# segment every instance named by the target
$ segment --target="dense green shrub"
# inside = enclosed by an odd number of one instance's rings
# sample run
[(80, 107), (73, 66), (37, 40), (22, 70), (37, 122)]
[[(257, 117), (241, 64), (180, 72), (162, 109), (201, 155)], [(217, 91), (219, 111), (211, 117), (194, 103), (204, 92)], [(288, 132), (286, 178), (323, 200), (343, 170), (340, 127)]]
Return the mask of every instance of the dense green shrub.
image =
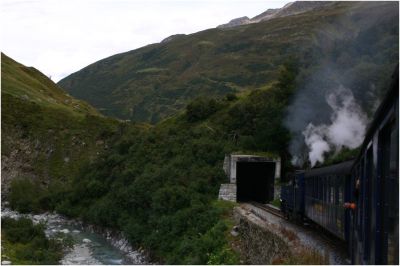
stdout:
[(193, 100), (187, 105), (186, 110), (187, 120), (190, 122), (194, 122), (208, 118), (209, 116), (213, 114), (217, 111), (222, 107), (222, 105), (218, 100), (211, 98), (200, 97)]
[(30, 219), (25, 218), (21, 218), (17, 220), (6, 217), (2, 219), (1, 227), (2, 231), (2, 250), (11, 260), (15, 264), (58, 264), (63, 255), (63, 248), (61, 243), (55, 240), (46, 238), (44, 231), (44, 225), (42, 224), (34, 225)]
[[(231, 143), (223, 139), (223, 135), (210, 139), (210, 130), (200, 125), (193, 127), (178, 122), (168, 126), (161, 126), (146, 132), (139, 133), (134, 130), (123, 137), (112, 146), (105, 157), (101, 157), (75, 179), (69, 192), (65, 195), (65, 199), (58, 204), (57, 210), (68, 215), (78, 215), (86, 221), (123, 230), (131, 243), (142, 246), (151, 251), (154, 258), (162, 262), (177, 263), (195, 262), (199, 264), (207, 264), (212, 250), (227, 248), (227, 241), (224, 234), (228, 227), (222, 227), (214, 233), (214, 237), (204, 238), (218, 222), (223, 212), (230, 211), (227, 207), (211, 204), (215, 199), (220, 184), (223, 180), (224, 176), (221, 166), (225, 154), (232, 150)], [(189, 246), (181, 246), (189, 241), (193, 244)]]
[(40, 239), (46, 238), (43, 231), (45, 227), (41, 224), (34, 226), (31, 220), (26, 218), (22, 218), (18, 220), (15, 220), (7, 217), (2, 219), (2, 229), (5, 233), (8, 240), (13, 243), (19, 242), (25, 244), (31, 241), (36, 237)]
[(11, 208), (23, 213), (32, 212), (37, 212), (41, 209), (40, 202), (40, 196), (38, 195), (43, 195), (44, 191), (39, 184), (35, 182), (28, 178), (17, 178), (12, 181), (9, 196), (8, 194), (9, 201)]
[(277, 82), (272, 83), (266, 87), (254, 90), (246, 97), (234, 103), (228, 108), (214, 117), (214, 124), (221, 126), (223, 131), (229, 134), (229, 137), (245, 150), (260, 151), (269, 151), (280, 155), (284, 158), (287, 157), (287, 147), (290, 140), (290, 133), (284, 126), (282, 122), (286, 115), (285, 111), (290, 99), (294, 92), (298, 70), (295, 59), (290, 59), (279, 67)]
[(234, 101), (238, 99), (238, 97), (233, 93), (228, 93), (227, 95), (226, 93), (225, 99), (228, 101)]
[(64, 200), (68, 185), (63, 182), (59, 180), (52, 180), (52, 182), (46, 186), (45, 186), (37, 181), (27, 177), (20, 177), (12, 180), (10, 187), (10, 192), (7, 196), (11, 208), (16, 210), (22, 213), (34, 212), (35, 213), (46, 210), (54, 210), (57, 205)]

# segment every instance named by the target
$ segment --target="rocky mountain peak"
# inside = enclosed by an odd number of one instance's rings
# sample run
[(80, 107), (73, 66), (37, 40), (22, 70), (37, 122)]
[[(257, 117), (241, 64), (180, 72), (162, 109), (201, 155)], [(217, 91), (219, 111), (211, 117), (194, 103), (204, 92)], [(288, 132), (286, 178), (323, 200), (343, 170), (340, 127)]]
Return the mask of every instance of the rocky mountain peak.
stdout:
[(283, 17), (294, 15), (310, 11), (315, 9), (333, 4), (335, 2), (323, 1), (297, 1), (295, 2), (291, 2), (280, 8), (273, 9), (269, 9), (262, 13), (250, 19), (247, 16), (234, 19), (227, 23), (217, 26), (217, 28), (228, 28), (235, 27), (247, 24), (256, 23), (269, 20), (274, 18)]
[(217, 26), (217, 28), (227, 28), (234, 27), (242, 25), (251, 23), (251, 20), (246, 16), (242, 17), (241, 17), (233, 19), (230, 21), (228, 23)]

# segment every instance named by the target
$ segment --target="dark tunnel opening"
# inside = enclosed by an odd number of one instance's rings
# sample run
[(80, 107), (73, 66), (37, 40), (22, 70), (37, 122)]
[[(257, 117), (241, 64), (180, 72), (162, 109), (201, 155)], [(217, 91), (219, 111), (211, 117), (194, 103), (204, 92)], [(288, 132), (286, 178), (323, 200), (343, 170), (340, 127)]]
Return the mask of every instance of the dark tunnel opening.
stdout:
[(237, 192), (237, 200), (240, 202), (254, 201), (262, 203), (267, 203), (273, 199), (273, 189), (275, 173), (275, 162), (237, 162), (236, 170)]

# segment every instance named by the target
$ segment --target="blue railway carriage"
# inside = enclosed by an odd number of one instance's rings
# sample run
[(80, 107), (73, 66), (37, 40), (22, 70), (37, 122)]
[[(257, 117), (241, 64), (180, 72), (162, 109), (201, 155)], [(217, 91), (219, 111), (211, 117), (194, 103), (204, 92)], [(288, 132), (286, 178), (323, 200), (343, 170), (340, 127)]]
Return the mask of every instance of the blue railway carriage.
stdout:
[(284, 214), (288, 217), (298, 219), (302, 219), (304, 215), (304, 207), (305, 209), (304, 200), (304, 175), (305, 171), (302, 170), (297, 171), (289, 177), (290, 181), (289, 184), (283, 185), (281, 188), (281, 209)]
[(346, 184), (350, 182), (350, 172), (353, 161), (347, 161), (342, 163), (320, 168), (313, 169), (305, 172), (305, 216), (319, 225), (334, 235), (343, 240), (347, 240), (348, 230), (346, 220), (348, 219), (345, 208), (343, 207), (344, 203), (348, 198), (349, 193)]
[(350, 237), (349, 246), (353, 264), (399, 264), (399, 216), (399, 190), (399, 159), (398, 155), (399, 151), (399, 93), (398, 68), (394, 74), (390, 91), (378, 109), (367, 133), (359, 155), (356, 159), (352, 172), (350, 188), (351, 192), (351, 203), (356, 207), (350, 210)]

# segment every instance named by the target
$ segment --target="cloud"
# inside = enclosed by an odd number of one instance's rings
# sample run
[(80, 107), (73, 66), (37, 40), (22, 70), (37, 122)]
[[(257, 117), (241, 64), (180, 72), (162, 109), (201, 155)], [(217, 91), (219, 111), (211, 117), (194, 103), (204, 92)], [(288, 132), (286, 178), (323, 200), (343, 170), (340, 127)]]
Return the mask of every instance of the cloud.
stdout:
[(158, 42), (172, 34), (183, 33), (187, 34), (214, 27), (237, 17), (246, 16), (254, 16), (270, 8), (280, 7), (289, 1), (230, 1), (226, 0), (208, 1), (168, 1), (88, 0), (84, 1), (72, 0), (38, 0), (34, 1), (3, 0), (1, 6), (1, 23), (2, 51), (21, 63), (35, 67), (56, 81), (96, 61), (114, 54), (132, 50), (148, 44)]

